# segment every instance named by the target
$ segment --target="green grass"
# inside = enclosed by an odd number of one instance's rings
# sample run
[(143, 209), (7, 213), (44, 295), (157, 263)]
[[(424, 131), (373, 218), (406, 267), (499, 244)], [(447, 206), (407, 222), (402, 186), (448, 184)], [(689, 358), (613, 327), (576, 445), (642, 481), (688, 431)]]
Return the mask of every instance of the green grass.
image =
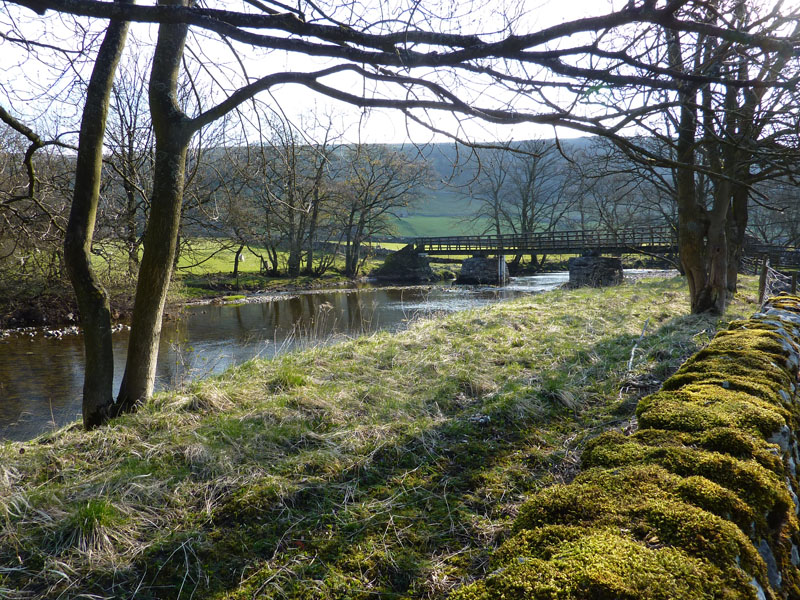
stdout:
[(657, 392), (642, 399), (637, 406), (638, 430), (634, 432), (609, 431), (588, 443), (581, 456), (581, 472), (571, 483), (544, 488), (524, 503), (514, 524), (514, 533), (493, 556), (490, 576), (462, 589), (450, 600), (527, 600), (533, 598), (591, 598), (595, 600), (695, 600), (710, 598), (800, 598), (800, 572), (796, 567), (796, 546), (785, 542), (798, 536), (796, 488), (792, 443), (776, 443), (776, 433), (797, 431), (800, 413), (794, 400), (800, 331), (795, 325), (800, 307), (800, 298), (779, 297), (748, 320), (735, 321), (686, 362)]
[[(176, 303), (184, 301), (218, 296), (220, 292), (233, 291), (273, 290), (309, 288), (342, 284), (350, 280), (342, 274), (344, 267), (344, 257), (338, 257), (330, 269), (321, 276), (306, 275), (290, 278), (285, 275), (271, 276), (261, 272), (261, 262), (259, 256), (267, 256), (266, 248), (259, 247), (243, 250), (240, 261), (238, 279), (233, 277), (234, 259), (238, 246), (227, 239), (217, 238), (194, 238), (184, 242), (177, 269), (174, 274), (170, 301)], [(125, 291), (132, 292), (131, 281), (127, 273), (127, 259), (120, 244), (113, 242), (105, 242), (100, 253), (93, 255), (94, 266), (105, 282), (113, 284), (112, 295)], [(383, 258), (371, 257), (365, 261), (361, 274), (367, 274), (383, 262)], [(383, 248), (398, 249), (406, 245), (402, 243), (380, 243)], [(285, 270), (286, 252), (279, 252), (279, 263)]]
[(396, 235), (407, 237), (428, 237), (458, 235), (479, 235), (485, 232), (485, 224), (464, 221), (463, 217), (415, 214), (398, 219), (395, 229)]
[(581, 449), (599, 434), (630, 424), (639, 396), (653, 389), (730, 318), (739, 318), (756, 310), (753, 278), (748, 279), (725, 319), (689, 315), (684, 280), (651, 280), (603, 290), (561, 290), (416, 323), (400, 334), (383, 333), (264, 361), (253, 361), (183, 392), (161, 393), (136, 413), (88, 434), (73, 426), (31, 442), (0, 445), (0, 573), (0, 593), (67, 598), (76, 596), (160, 598), (445, 598), (451, 590), (487, 573), (489, 555), (507, 536), (520, 506), (528, 494), (574, 477)]

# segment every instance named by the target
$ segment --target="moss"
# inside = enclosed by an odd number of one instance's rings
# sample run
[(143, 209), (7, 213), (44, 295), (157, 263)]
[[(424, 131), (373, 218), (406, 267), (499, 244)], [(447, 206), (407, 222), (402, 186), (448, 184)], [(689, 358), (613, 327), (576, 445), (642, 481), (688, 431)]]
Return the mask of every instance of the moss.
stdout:
[(764, 379), (757, 381), (752, 378), (737, 374), (725, 374), (695, 370), (689, 368), (679, 370), (662, 385), (662, 391), (669, 391), (676, 390), (692, 384), (701, 384), (709, 386), (716, 386), (725, 390), (739, 391), (755, 397), (776, 402), (780, 401), (779, 390), (783, 389), (779, 384), (769, 379)]
[(646, 432), (642, 435), (636, 434), (627, 438), (618, 433), (610, 433), (600, 436), (589, 445), (582, 456), (583, 468), (596, 467), (612, 468), (635, 464), (642, 465), (658, 465), (677, 475), (684, 477), (702, 476), (730, 490), (747, 503), (759, 514), (770, 513), (772, 520), (786, 519), (793, 504), (781, 478), (754, 460), (744, 460), (736, 457), (691, 446), (681, 446), (681, 436), (673, 436), (671, 445), (664, 444), (650, 445), (653, 437)]
[[(169, 397), (162, 395), (135, 414), (94, 432), (62, 431), (48, 436), (45, 442), (1, 447), (0, 487), (31, 500), (24, 513), (6, 523), (0, 543), (0, 564), (13, 565), (3, 586), (38, 598), (62, 595), (175, 596), (294, 599), (443, 598), (457, 586), (485, 572), (491, 550), (506, 533), (523, 499), (541, 488), (574, 477), (577, 457), (588, 438), (620, 422), (611, 410), (622, 399), (631, 403), (640, 392), (629, 387), (661, 360), (672, 372), (680, 357), (707, 340), (696, 331), (718, 327), (717, 318), (685, 315), (664, 320), (685, 308), (682, 280), (663, 283), (644, 282), (609, 292), (556, 292), (414, 325), (398, 335), (383, 334), (269, 361), (255, 361)], [(744, 431), (726, 414), (725, 425), (691, 432), (641, 430), (631, 446), (609, 446), (605, 451), (650, 456), (662, 445), (660, 459), (601, 470), (588, 468), (575, 481), (605, 503), (597, 521), (580, 519), (581, 506), (574, 507), (574, 523), (519, 529), (494, 556), (495, 578), (536, 560), (542, 566), (520, 576), (534, 598), (749, 598), (749, 575), (735, 567), (735, 556), (753, 573), (728, 528), (741, 524), (744, 494), (691, 471), (692, 451), (725, 454), (782, 473), (759, 430)], [(106, 497), (128, 521), (98, 528), (103, 535), (126, 534), (104, 548), (105, 571), (74, 546), (51, 553), (58, 522), (88, 497)], [(759, 520), (756, 534), (769, 540), (780, 565), (788, 565), (791, 521), (770, 528), (764, 516), (748, 504)], [(645, 319), (655, 325), (640, 343), (632, 374), (626, 366)], [(33, 500), (33, 490), (55, 491), (57, 498)], [(704, 550), (705, 538), (727, 563)], [(582, 305), (580, 318), (559, 319), (575, 312), (576, 301)], [(614, 498), (616, 485), (626, 490), (623, 498)], [(718, 525), (730, 509), (730, 524)]]
[(775, 358), (786, 358), (786, 351), (782, 338), (777, 332), (761, 329), (748, 329), (731, 329), (720, 331), (715, 337), (711, 346), (698, 352), (694, 357), (698, 360), (702, 360), (710, 354), (724, 352), (744, 352), (751, 356), (756, 356), (762, 353), (770, 354)]
[(495, 572), (484, 580), (460, 590), (451, 596), (452, 600), (538, 599), (647, 600), (696, 600), (700, 599), (755, 600), (757, 594), (742, 571), (721, 569), (700, 559), (694, 558), (675, 548), (652, 548), (607, 530), (592, 530), (579, 539), (564, 541), (548, 560), (522, 558)]
[[(496, 553), (493, 563), (498, 569), (486, 579), (455, 594), (458, 600), (544, 598), (774, 598), (768, 581), (767, 566), (756, 547), (766, 538), (783, 579), (781, 593), (796, 597), (800, 573), (792, 563), (793, 542), (800, 540), (795, 509), (787, 484), (796, 488), (796, 481), (788, 474), (776, 445), (767, 442), (775, 433), (798, 423), (797, 409), (786, 400), (796, 375), (795, 343), (761, 321), (749, 329), (747, 321), (717, 335), (709, 345), (686, 362), (661, 390), (641, 400), (637, 410), (640, 429), (628, 437), (619, 432), (605, 432), (587, 444), (581, 459), (582, 472), (571, 483), (544, 488), (523, 505), (514, 524), (514, 534)], [(800, 302), (783, 300), (779, 303), (800, 312)], [(755, 581), (762, 587), (763, 595), (751, 583)]]
[(536, 558), (544, 560), (550, 560), (564, 543), (578, 540), (587, 533), (586, 527), (571, 525), (554, 524), (556, 525), (542, 525), (536, 528), (522, 529), (503, 543), (492, 556), (492, 566), (499, 569), (504, 565), (512, 564), (522, 558)]
[(732, 427), (721, 427), (710, 429), (698, 435), (688, 437), (684, 444), (689, 445), (695, 444), (705, 449), (730, 455), (745, 460), (751, 458), (767, 469), (779, 475), (784, 474), (784, 466), (780, 457), (776, 455), (774, 445), (768, 443), (760, 437)]
[(770, 299), (770, 305), (771, 307), (791, 312), (800, 313), (800, 305), (798, 305), (798, 296), (780, 294)]
[[(678, 547), (688, 554), (725, 568), (739, 561), (752, 575), (763, 575), (764, 565), (747, 537), (733, 524), (721, 517), (682, 500), (677, 491), (682, 479), (657, 466), (636, 466), (611, 471), (602, 469), (590, 470), (580, 475), (572, 484), (553, 486), (539, 493), (522, 507), (515, 523), (515, 530), (529, 530), (548, 525), (576, 526), (612, 528), (624, 531), (638, 541), (656, 546), (667, 545)], [(730, 492), (723, 497), (731, 498)]]
[(685, 501), (718, 516), (736, 523), (742, 531), (749, 531), (752, 523), (757, 520), (757, 515), (751, 507), (730, 490), (701, 476), (690, 476), (680, 480), (675, 489), (675, 493)]
[(750, 431), (757, 431), (766, 438), (785, 425), (790, 417), (786, 409), (740, 391), (729, 390), (716, 386), (693, 384), (674, 391), (658, 392), (642, 400), (636, 410), (641, 427), (693, 432), (722, 427), (734, 427)]
[[(692, 374), (697, 374), (712, 380), (719, 378), (725, 380), (729, 378), (739, 377), (769, 387), (774, 390), (787, 389), (791, 381), (791, 377), (771, 356), (764, 354), (753, 356), (745, 352), (710, 353), (701, 360), (696, 356), (690, 359), (681, 366), (675, 375)], [(673, 384), (667, 380), (664, 385), (664, 389), (673, 389)]]

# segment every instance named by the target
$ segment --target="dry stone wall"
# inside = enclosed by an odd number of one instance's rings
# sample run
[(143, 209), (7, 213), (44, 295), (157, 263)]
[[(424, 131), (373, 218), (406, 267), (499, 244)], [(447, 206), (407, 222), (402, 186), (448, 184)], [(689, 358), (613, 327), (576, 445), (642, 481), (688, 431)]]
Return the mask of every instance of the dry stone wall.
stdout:
[(534, 495), (521, 509), (511, 537), (495, 552), (491, 575), (452, 594), (452, 600), (526, 599), (659, 600), (737, 599), (764, 600), (800, 599), (800, 544), (798, 482), (800, 414), (797, 383), (800, 354), (800, 297), (781, 296), (771, 299), (760, 312), (721, 331), (708, 346), (688, 360), (660, 391), (643, 399), (638, 406), (639, 429), (633, 436), (611, 431), (593, 440), (582, 455), (582, 472), (571, 484), (551, 486)]

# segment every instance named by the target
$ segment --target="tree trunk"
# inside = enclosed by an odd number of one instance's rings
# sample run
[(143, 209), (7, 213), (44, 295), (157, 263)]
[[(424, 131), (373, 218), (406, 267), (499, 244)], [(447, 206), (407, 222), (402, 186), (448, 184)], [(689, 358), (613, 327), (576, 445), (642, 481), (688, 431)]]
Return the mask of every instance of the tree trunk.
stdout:
[[(177, 269), (179, 264), (181, 252), (181, 245), (180, 226), (176, 235), (175, 248), (174, 253), (171, 258), (173, 265), (173, 270)], [(181, 198), (180, 202), (182, 203), (183, 192), (181, 190)], [(185, 173), (185, 166), (183, 170)], [(184, 165), (185, 163), (185, 157), (184, 159)], [(180, 224), (180, 218), (179, 220), (179, 226)]]
[[(725, 213), (719, 222), (719, 209), (710, 215), (698, 198), (695, 176), (696, 133), (698, 124), (698, 90), (695, 83), (684, 83), (680, 95), (680, 111), (677, 131), (676, 158), (679, 164), (675, 169), (675, 183), (678, 214), (678, 242), (680, 261), (686, 276), (690, 294), (691, 312), (695, 314), (706, 312), (721, 313), (724, 309), (727, 293), (725, 282), (727, 255), (725, 244)], [(670, 59), (675, 68), (681, 69), (683, 64), (680, 40), (675, 31), (667, 31)], [(701, 51), (705, 47), (698, 47), (695, 51)]]
[(314, 271), (313, 267), (314, 249), (314, 245), (316, 241), (316, 232), (319, 216), (319, 209), (320, 201), (319, 192), (316, 188), (313, 193), (313, 206), (310, 218), (308, 232), (308, 238), (306, 260), (306, 271), (310, 276)]
[(291, 277), (297, 277), (300, 273), (301, 257), (301, 248), (299, 247), (300, 241), (296, 239), (290, 240), (290, 248), (287, 260), (287, 274)]
[(129, 129), (126, 133), (128, 138), (122, 158), (123, 187), (126, 201), (125, 210), (125, 239), (128, 258), (128, 274), (136, 277), (139, 262), (136, 223), (136, 212), (137, 208), (136, 197), (137, 192), (132, 180), (136, 171), (134, 164), (134, 131)]
[(707, 236), (706, 253), (708, 264), (708, 278), (707, 285), (709, 298), (712, 304), (708, 311), (721, 314), (727, 305), (729, 295), (727, 283), (728, 262), (727, 218), (728, 208), (727, 195), (723, 193), (724, 197), (717, 199), (718, 205), (711, 211)]
[(233, 274), (235, 281), (237, 289), (239, 288), (239, 264), (241, 255), (244, 248), (244, 244), (240, 244), (235, 254), (234, 263), (234, 269)]
[(730, 295), (735, 294), (737, 290), (738, 276), (744, 249), (744, 244), (748, 218), (748, 209), (749, 193), (745, 185), (737, 181), (732, 192), (731, 208), (728, 217), (727, 239), (728, 243), (728, 268), (727, 285)]
[(184, 24), (165, 24), (160, 24), (149, 87), (150, 106), (156, 142), (156, 149), (151, 206), (136, 292), (125, 372), (115, 408), (117, 412), (130, 411), (151, 395), (153, 391), (163, 312), (176, 253), (185, 178), (185, 166), (192, 130), (176, 102), (177, 80), (188, 26)]
[(270, 274), (274, 276), (279, 276), (279, 263), (277, 247), (271, 245), (268, 250), (268, 254), (271, 266), (271, 270)]
[(705, 209), (698, 203), (694, 175), (694, 146), (697, 121), (695, 99), (687, 93), (682, 100), (677, 145), (677, 161), (681, 164), (676, 170), (676, 192), (678, 208), (678, 240), (680, 260), (686, 275), (690, 294), (691, 312), (694, 314), (716, 310), (715, 296), (709, 284), (706, 256), (705, 237), (708, 231), (708, 216)]
[(128, 260), (128, 270), (130, 275), (134, 276), (138, 273), (139, 256), (138, 254), (139, 250), (137, 241), (136, 222), (136, 199), (133, 192), (129, 191), (127, 196), (126, 219), (126, 234), (125, 232)]
[(154, 388), (156, 364), (164, 308), (176, 253), (184, 180), (185, 163), (188, 147), (188, 138), (179, 126), (171, 128), (174, 134), (160, 135), (156, 128), (156, 146), (157, 150), (151, 208), (136, 292), (125, 372), (118, 398), (118, 412), (125, 412), (134, 409), (137, 404), (151, 396)]
[(79, 149), (77, 157), (73, 201), (65, 237), (64, 249), (65, 265), (76, 294), (84, 335), (85, 365), (82, 412), (84, 425), (88, 430), (106, 422), (113, 399), (113, 357), (110, 308), (107, 295), (91, 267), (91, 247), (99, 199), (103, 143), (110, 96), (115, 72), (126, 41), (128, 23), (111, 20), (97, 56), (88, 88), (79, 137)]

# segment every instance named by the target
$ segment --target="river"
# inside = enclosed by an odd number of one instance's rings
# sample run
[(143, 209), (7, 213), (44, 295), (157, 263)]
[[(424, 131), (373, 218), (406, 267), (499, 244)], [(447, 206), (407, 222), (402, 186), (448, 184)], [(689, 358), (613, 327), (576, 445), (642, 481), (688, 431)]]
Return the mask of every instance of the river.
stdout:
[[(251, 298), (244, 304), (190, 306), (183, 309), (179, 318), (165, 323), (162, 332), (157, 371), (157, 389), (177, 388), (194, 379), (217, 373), (254, 357), (267, 357), (312, 344), (326, 343), (380, 330), (399, 330), (418, 317), (478, 307), (504, 299), (552, 289), (568, 279), (566, 272), (515, 278), (505, 287), (488, 287), (445, 285), (398, 287), (360, 286), (356, 288), (291, 293)], [(46, 336), (44, 329), (0, 338), (0, 439), (26, 440), (79, 418), (83, 375), (83, 339), (77, 334), (58, 338)], [(119, 384), (124, 366), (128, 332), (124, 330), (114, 334), (115, 389)]]

